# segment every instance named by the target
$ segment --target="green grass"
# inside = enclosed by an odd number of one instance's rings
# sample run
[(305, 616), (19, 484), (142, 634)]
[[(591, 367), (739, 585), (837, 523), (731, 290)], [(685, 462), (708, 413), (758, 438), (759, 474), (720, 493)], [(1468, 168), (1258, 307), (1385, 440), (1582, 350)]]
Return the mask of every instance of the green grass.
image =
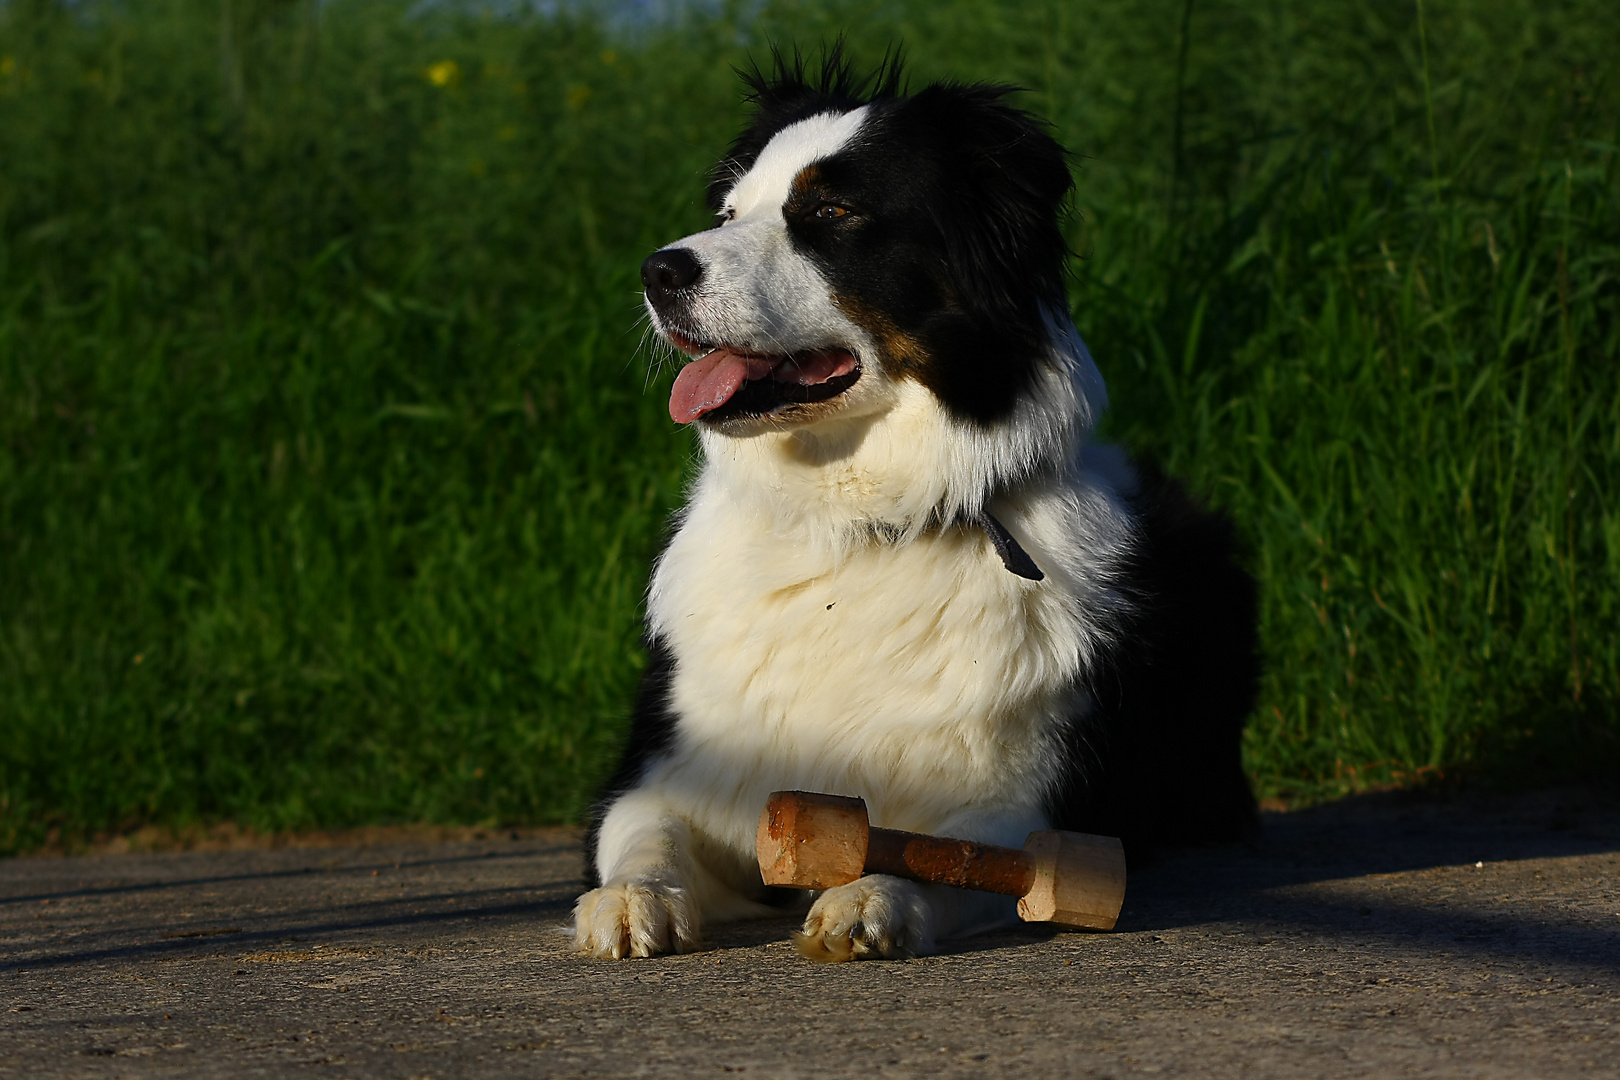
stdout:
[(1428, 4), (1416, 5), (1289, 2), (770, 5), (611, 31), (592, 19), (406, 13), (406, 3), (225, 1), (74, 4), (10, 0), (0, 23), (0, 851), (132, 825), (231, 818), (263, 829), (394, 820), (522, 822), (572, 818), (613, 758), (639, 664), (637, 619), (644, 574), (693, 452), (663, 411), (668, 378), (638, 354), (637, 266), (647, 250), (703, 224), (702, 174), (741, 118), (731, 66), (772, 40), (817, 43), (843, 30), (868, 61), (903, 39), (917, 80), (948, 75), (1019, 83), (1077, 157), (1075, 316), (1111, 384), (1110, 436), (1155, 454), (1237, 518), (1263, 584), (1267, 682), (1245, 749), (1259, 791), (1303, 800), (1442, 772), (1536, 780), (1613, 775), (1620, 758), (1620, 176), (1620, 90), (1611, 76), (1620, 30), (1606, 2)]

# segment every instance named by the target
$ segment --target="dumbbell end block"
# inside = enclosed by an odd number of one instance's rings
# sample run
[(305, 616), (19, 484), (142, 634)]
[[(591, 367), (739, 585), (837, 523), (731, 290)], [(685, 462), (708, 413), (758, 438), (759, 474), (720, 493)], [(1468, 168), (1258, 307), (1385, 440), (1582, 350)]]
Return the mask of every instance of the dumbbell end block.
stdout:
[(1126, 883), (1126, 867), (1122, 842), (1117, 838), (1059, 831), (1031, 832), (1022, 851), (1034, 862), (1035, 880), (1028, 892), (1018, 901), (1017, 911), (1021, 920), (1103, 930), (1113, 929), (1122, 906)]
[(825, 889), (855, 881), (862, 875), (868, 852), (869, 837), (868, 816), (863, 799), (796, 791), (773, 792), (760, 818), (756, 834), (756, 854), (763, 881), (768, 885), (805, 889)]

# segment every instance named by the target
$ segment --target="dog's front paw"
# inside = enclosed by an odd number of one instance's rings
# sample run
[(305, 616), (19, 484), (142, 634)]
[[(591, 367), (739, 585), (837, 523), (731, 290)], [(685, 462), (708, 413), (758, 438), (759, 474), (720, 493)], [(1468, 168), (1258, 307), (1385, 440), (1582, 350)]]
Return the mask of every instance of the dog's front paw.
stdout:
[(661, 882), (644, 880), (621, 880), (581, 895), (575, 906), (575, 943), (581, 953), (601, 958), (646, 957), (672, 952), (691, 952), (702, 944), (698, 910), (690, 889)]
[(920, 885), (888, 875), (873, 875), (825, 891), (812, 906), (801, 931), (794, 936), (797, 949), (808, 958), (823, 962), (839, 962), (852, 959), (899, 958), (929, 954), (935, 951), (933, 913)]

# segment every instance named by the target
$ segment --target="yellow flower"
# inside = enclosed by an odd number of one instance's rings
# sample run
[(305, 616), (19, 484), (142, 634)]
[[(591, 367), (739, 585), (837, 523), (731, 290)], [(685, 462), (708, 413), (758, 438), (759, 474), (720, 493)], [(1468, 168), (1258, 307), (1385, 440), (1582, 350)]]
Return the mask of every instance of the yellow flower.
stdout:
[(612, 50), (603, 50), (600, 55), (602, 62), (607, 65), (612, 65), (617, 61), (616, 53)]
[(425, 70), (424, 74), (428, 81), (439, 87), (447, 87), (459, 81), (460, 75), (459, 65), (453, 60), (443, 60), (430, 65)]
[(592, 92), (589, 86), (581, 84), (574, 84), (569, 87), (567, 93), (567, 102), (569, 107), (573, 109), (579, 109), (588, 101)]
[(0, 56), (0, 77), (9, 77), (15, 72), (15, 59), (8, 55), (6, 56)]

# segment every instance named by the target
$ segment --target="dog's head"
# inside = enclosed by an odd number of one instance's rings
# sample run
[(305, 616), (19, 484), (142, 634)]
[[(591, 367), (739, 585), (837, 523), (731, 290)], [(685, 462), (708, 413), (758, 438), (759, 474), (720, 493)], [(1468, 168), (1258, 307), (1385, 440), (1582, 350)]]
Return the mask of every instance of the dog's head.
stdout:
[(772, 72), (746, 75), (755, 109), (752, 121), (717, 167), (708, 194), (716, 225), (655, 252), (643, 265), (646, 303), (657, 331), (689, 358), (676, 379), (669, 410), (678, 423), (698, 423), (706, 441), (869, 426), (924, 390), (943, 424), (978, 442), (997, 429), (1020, 425), (1019, 411), (1063, 382), (1061, 417), (1035, 420), (1050, 444), (1052, 423), (1088, 425), (1102, 387), (1068, 320), (1060, 213), (1072, 184), (1064, 152), (1039, 121), (1008, 104), (1005, 87), (938, 83), (908, 94), (892, 61), (859, 80), (835, 47), (815, 74), (775, 53)]

